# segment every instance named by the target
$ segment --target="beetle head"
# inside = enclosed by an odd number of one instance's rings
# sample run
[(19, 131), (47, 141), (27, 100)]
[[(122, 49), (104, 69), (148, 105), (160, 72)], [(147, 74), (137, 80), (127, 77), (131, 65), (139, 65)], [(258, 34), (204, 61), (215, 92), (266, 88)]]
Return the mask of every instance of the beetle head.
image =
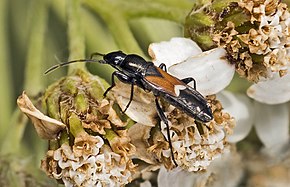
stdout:
[(125, 54), (121, 51), (116, 51), (109, 53), (103, 56), (103, 60), (98, 61), (101, 63), (104, 63), (109, 64), (113, 66), (120, 66), (127, 55)]

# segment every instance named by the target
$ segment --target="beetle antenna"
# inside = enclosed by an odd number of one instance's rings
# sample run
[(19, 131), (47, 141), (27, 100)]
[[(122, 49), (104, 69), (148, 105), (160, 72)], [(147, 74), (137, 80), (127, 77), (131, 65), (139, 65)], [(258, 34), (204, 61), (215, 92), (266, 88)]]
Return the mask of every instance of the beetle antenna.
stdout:
[(104, 63), (104, 61), (102, 60), (96, 60), (92, 58), (95, 56), (102, 56), (102, 57), (106, 55), (101, 53), (96, 52), (94, 53), (92, 53), (90, 57), (90, 59), (82, 59), (76, 60), (65, 62), (58, 64), (55, 65), (51, 67), (47, 70), (46, 70), (44, 74), (47, 74), (55, 70), (56, 69), (58, 69), (60, 67), (66, 66), (73, 63), (80, 62), (97, 62)]
[(76, 60), (65, 62), (58, 64), (55, 65), (51, 67), (47, 70), (46, 70), (44, 74), (47, 74), (55, 70), (56, 69), (58, 69), (60, 67), (66, 66), (73, 63), (80, 62), (99, 62), (99, 60), (89, 59), (78, 59), (80, 60)]
[(100, 56), (104, 57), (106, 55), (101, 53), (95, 52), (91, 54), (90, 59), (93, 59), (94, 56)]

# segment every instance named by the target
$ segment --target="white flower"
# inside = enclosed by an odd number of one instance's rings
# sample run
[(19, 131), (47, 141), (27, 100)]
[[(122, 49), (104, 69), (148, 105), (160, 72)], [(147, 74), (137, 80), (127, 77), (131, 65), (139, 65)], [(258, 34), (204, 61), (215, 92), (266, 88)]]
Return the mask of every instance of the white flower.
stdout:
[(224, 110), (234, 115), (236, 120), (236, 126), (232, 135), (228, 137), (228, 141), (234, 143), (238, 142), (242, 140), (249, 134), (250, 130), (254, 127), (258, 136), (260, 140), (263, 144), (265, 153), (274, 156), (284, 151), (284, 146), (289, 143), (289, 109), (287, 103), (281, 104), (271, 105), (265, 104), (258, 102), (252, 102), (246, 95), (238, 94), (234, 94), (230, 92), (222, 92), (217, 95), (217, 97), (223, 104)]
[[(169, 130), (172, 135), (171, 139), (173, 148), (173, 153), (179, 166), (188, 171), (198, 171), (206, 169), (213, 160), (219, 157), (227, 148), (226, 136), (231, 133), (231, 130), (234, 125), (234, 120), (229, 114), (222, 111), (222, 106), (215, 98), (215, 96), (210, 96), (206, 99), (211, 106), (216, 119), (206, 124), (199, 124), (192, 118), (172, 106), (164, 106), (163, 110), (169, 121)], [(214, 94), (222, 90), (229, 84), (233, 77), (235, 70), (234, 66), (227, 62), (225, 49), (219, 48), (210, 51), (204, 52), (191, 40), (184, 38), (174, 38), (167, 42), (156, 43), (149, 45), (149, 52), (156, 66), (162, 63), (166, 65), (169, 74), (173, 74), (180, 79), (191, 77), (196, 81), (197, 90), (205, 96)], [(138, 123), (150, 126), (156, 126), (156, 108), (153, 95), (145, 93), (139, 88), (134, 88), (134, 98), (129, 109), (125, 113)], [(171, 156), (171, 151), (168, 146), (168, 141), (166, 125), (161, 120), (161, 136), (157, 133), (150, 134), (153, 142), (148, 149), (150, 153), (156, 154), (157, 159), (161, 162), (168, 168), (174, 167)], [(124, 108), (128, 102), (129, 88), (118, 83), (114, 90), (114, 96), (121, 107)]]
[(189, 39), (183, 38), (173, 38), (167, 42), (155, 43), (151, 44), (148, 50), (151, 57), (152, 57), (155, 64), (157, 66), (163, 63), (167, 66), (167, 69), (169, 73), (181, 79), (185, 78), (190, 77), (194, 78), (196, 82), (196, 89), (203, 94), (206, 95), (216, 94), (228, 86), (232, 79), (235, 72), (235, 68), (234, 65), (229, 64), (226, 58), (226, 51), (222, 48), (216, 48), (209, 51), (203, 52), (201, 50), (196, 43)]
[(169, 171), (162, 167), (161, 168), (158, 175), (158, 186), (161, 187), (180, 187), (178, 186), (187, 187), (197, 186), (218, 187), (222, 187), (226, 186), (231, 187), (238, 186), (238, 185), (243, 173), (243, 169), (240, 156), (234, 151), (230, 153), (227, 153), (222, 157), (215, 160), (208, 168), (205, 172), (198, 173), (185, 171), (179, 168)]
[(263, 81), (256, 83), (258, 84), (253, 84), (247, 91), (248, 96), (262, 103), (271, 104), (279, 104), (288, 102), (290, 99), (290, 74), (288, 73), (285, 75), (281, 77), (278, 73), (273, 73), (273, 75), (270, 79)]
[[(234, 71), (234, 67), (228, 64), (221, 49), (214, 49), (210, 51), (201, 53), (196, 44), (189, 40), (182, 38), (174, 38), (167, 42), (162, 42), (158, 44), (152, 44), (149, 48), (149, 53), (153, 57), (156, 64), (165, 63), (168, 67), (168, 72), (180, 78), (191, 77), (195, 78), (197, 83), (197, 90), (206, 95), (211, 94), (218, 93), (217, 97), (223, 105), (224, 111), (229, 113), (235, 117), (236, 125), (233, 135), (227, 137), (227, 141), (234, 143), (243, 140), (248, 134), (254, 125), (258, 136), (264, 145), (268, 153), (278, 153), (280, 149), (289, 141), (289, 110), (286, 104), (281, 104), (290, 100), (290, 77), (289, 73), (281, 77), (276, 73), (272, 73), (272, 77), (268, 80), (262, 80), (258, 83), (251, 86), (248, 90), (248, 95), (260, 102), (257, 102), (252, 103), (249, 98), (242, 94), (234, 94), (224, 91), (220, 92), (231, 82)], [(271, 104), (279, 104), (277, 105), (268, 105), (260, 103), (261, 102)], [(271, 24), (275, 23), (274, 18)]]
[[(64, 183), (66, 187), (73, 186), (121, 186), (126, 184), (131, 181), (132, 173), (128, 168), (131, 162), (126, 163), (121, 163), (122, 156), (113, 152), (109, 147), (105, 145), (101, 137), (95, 136), (98, 141), (95, 145), (95, 147), (90, 155), (82, 155), (78, 156), (74, 151), (72, 147), (65, 143), (60, 146), (57, 150), (48, 152), (46, 159), (42, 164), (45, 162), (52, 163), (56, 163), (56, 165), (48, 165), (49, 168), (45, 168), (46, 172), (52, 171), (51, 176), (56, 179), (61, 179)], [(53, 153), (52, 155), (49, 153)], [(58, 173), (54, 172), (57, 171)]]

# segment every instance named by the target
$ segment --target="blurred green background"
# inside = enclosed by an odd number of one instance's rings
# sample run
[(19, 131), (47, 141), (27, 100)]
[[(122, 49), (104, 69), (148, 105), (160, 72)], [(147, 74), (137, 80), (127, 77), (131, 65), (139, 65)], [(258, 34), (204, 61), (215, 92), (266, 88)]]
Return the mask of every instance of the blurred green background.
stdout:
[(17, 109), (16, 100), (23, 90), (27, 91), (28, 96), (36, 101), (46, 87), (66, 74), (75, 68), (87, 68), (94, 74), (101, 76), (109, 81), (112, 70), (109, 66), (97, 64), (76, 64), (67, 68), (61, 68), (48, 75), (44, 75), (45, 70), (57, 63), (74, 59), (89, 57), (90, 53), (94, 52), (107, 53), (114, 50), (122, 50), (128, 53), (137, 53), (149, 59), (147, 53), (147, 48), (150, 43), (167, 40), (174, 36), (183, 36), (183, 30), (182, 25), (187, 14), (191, 9), (193, 1), (187, 0), (81, 0), (0, 0), (0, 84), (1, 88), (0, 99), (0, 186), (56, 186), (56, 182), (47, 178), (43, 172), (39, 170), (40, 161), (45, 155), (47, 147), (47, 142), (37, 137), (33, 127), (26, 117)]

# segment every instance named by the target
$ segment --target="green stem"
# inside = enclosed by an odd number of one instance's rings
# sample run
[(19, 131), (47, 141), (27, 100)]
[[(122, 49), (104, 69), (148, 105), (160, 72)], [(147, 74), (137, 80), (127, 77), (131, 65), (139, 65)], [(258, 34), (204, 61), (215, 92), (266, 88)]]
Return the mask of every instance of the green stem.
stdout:
[(124, 50), (126, 52), (132, 53), (136, 53), (141, 55), (144, 56), (144, 54), (134, 37), (129, 27), (127, 20), (126, 20), (124, 15), (121, 11), (119, 7), (105, 0), (98, 0), (97, 2), (93, 0), (85, 0), (84, 2), (94, 11), (98, 14), (100, 15), (100, 16), (107, 25), (120, 49)]
[(66, 18), (66, 1), (54, 0), (50, 0), (50, 4), (52, 9), (55, 14), (56, 12), (57, 17), (61, 20), (62, 23), (65, 23), (67, 21)]
[(0, 3), (0, 26), (1, 24), (0, 31), (0, 86), (1, 84), (0, 101), (0, 141), (1, 143), (4, 133), (5, 135), (9, 126), (9, 122), (11, 117), (12, 109), (12, 98), (13, 94), (12, 87), (12, 83), (11, 78), (12, 80), (11, 70), (9, 64), (10, 64), (10, 60), (8, 56), (9, 52), (8, 50), (9, 48), (9, 44), (7, 40), (7, 33), (8, 29), (7, 24), (7, 9), (8, 11), (7, 4), (8, 6), (7, 0), (1, 0)]
[(191, 9), (193, 4), (194, 3), (190, 0), (177, 0), (179, 1), (175, 0), (142, 0), (144, 1), (148, 3), (148, 2), (153, 3), (157, 3), (172, 7), (174, 7), (182, 9)]
[(46, 27), (47, 21), (47, 8), (45, 0), (39, 1), (33, 1), (34, 5), (33, 11), (33, 15), (31, 23), (31, 27), (29, 39), (28, 50), (25, 73), (24, 84), (24, 89), (27, 91), (28, 95), (36, 96), (44, 87), (43, 83), (44, 79), (43, 72), (44, 72), (42, 64), (44, 62), (43, 58), (43, 54), (45, 34)]
[(151, 0), (147, 1), (149, 0), (143, 1), (145, 0), (138, 1), (134, 0), (126, 1), (121, 1), (117, 0), (113, 2), (119, 7), (122, 7), (123, 12), (125, 13), (127, 17), (131, 19), (137, 17), (149, 17), (160, 18), (177, 22), (178, 23), (184, 23), (186, 15), (188, 14), (192, 5), (184, 1), (175, 1), (165, 2), (162, 0), (155, 1)]
[[(33, 4), (34, 8), (32, 10), (32, 17), (30, 35), (28, 46), (28, 52), (27, 57), (25, 74), (24, 81), (24, 87), (29, 95), (36, 96), (43, 88), (43, 71), (42, 67), (43, 59), (42, 61), (43, 53), (44, 39), (47, 20), (47, 8), (45, 0), (41, 1), (34, 0)], [(1, 148), (1, 153), (16, 153), (20, 151), (20, 147), (27, 121), (26, 117), (16, 109), (14, 112), (12, 119), (9, 124), (11, 130), (7, 132)]]
[(109, 129), (105, 129), (106, 135), (105, 136), (106, 138), (109, 142), (113, 139), (118, 136), (113, 130)]
[[(85, 33), (85, 37), (88, 53), (90, 54), (94, 52), (106, 53), (118, 48), (112, 36), (108, 30), (102, 24), (100, 20), (95, 17), (92, 13), (84, 9), (82, 12), (83, 19), (85, 20), (82, 24)], [(95, 64), (90, 64), (89, 66), (93, 74), (96, 74), (101, 77), (105, 79), (110, 81), (111, 79), (111, 74), (112, 74), (114, 70), (111, 66), (105, 65), (98, 63), (93, 63)]]
[[(66, 1), (67, 5), (68, 31), (69, 52), (69, 59), (73, 60), (78, 59), (83, 59), (85, 56), (85, 50), (84, 39), (81, 24), (81, 19), (80, 8), (81, 8), (80, 4), (80, 0), (68, 0)], [(69, 73), (71, 73), (75, 70), (77, 69), (81, 69), (86, 70), (85, 63), (76, 63), (74, 64), (69, 66)]]
[(13, 153), (18, 153), (20, 149), (22, 139), (24, 131), (26, 127), (27, 121), (28, 123), (28, 118), (19, 110), (15, 110), (14, 113), (11, 118), (9, 124), (12, 130), (7, 131), (5, 136), (6, 138), (2, 143), (0, 151), (1, 154), (0, 155), (3, 155)]

